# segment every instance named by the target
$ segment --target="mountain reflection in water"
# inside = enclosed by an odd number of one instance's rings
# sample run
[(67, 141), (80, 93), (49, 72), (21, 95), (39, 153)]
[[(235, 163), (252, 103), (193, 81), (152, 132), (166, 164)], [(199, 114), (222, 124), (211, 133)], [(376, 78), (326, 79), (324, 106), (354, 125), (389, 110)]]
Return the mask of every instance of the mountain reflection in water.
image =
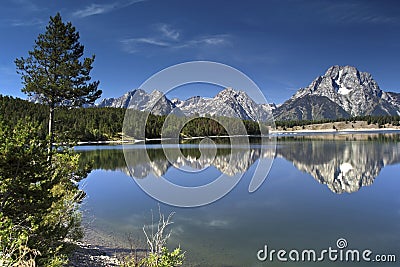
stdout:
[(231, 176), (244, 173), (260, 158), (266, 158), (281, 157), (291, 162), (300, 171), (308, 173), (321, 184), (326, 184), (331, 191), (338, 194), (346, 192), (351, 193), (358, 191), (363, 186), (371, 185), (384, 167), (393, 164), (400, 163), (400, 144), (397, 137), (364, 138), (367, 140), (345, 140), (350, 138), (344, 138), (340, 140), (328, 138), (318, 138), (314, 137), (298, 139), (290, 138), (278, 139), (276, 151), (274, 147), (263, 147), (257, 144), (252, 144), (248, 147), (230, 147), (226, 145), (217, 145), (215, 151), (203, 147), (200, 152), (198, 145), (180, 145), (180, 151), (169, 151), (168, 160), (161, 145), (139, 146), (133, 145), (125, 151), (129, 164), (129, 170), (127, 167), (122, 147), (113, 148), (111, 147), (95, 149), (91, 148), (87, 150), (83, 147), (77, 149), (81, 154), (83, 162), (92, 162), (94, 169), (119, 170), (133, 177), (142, 179), (152, 174), (158, 177), (162, 176), (171, 168), (179, 168), (188, 167), (195, 170), (200, 170), (212, 166), (222, 173)]

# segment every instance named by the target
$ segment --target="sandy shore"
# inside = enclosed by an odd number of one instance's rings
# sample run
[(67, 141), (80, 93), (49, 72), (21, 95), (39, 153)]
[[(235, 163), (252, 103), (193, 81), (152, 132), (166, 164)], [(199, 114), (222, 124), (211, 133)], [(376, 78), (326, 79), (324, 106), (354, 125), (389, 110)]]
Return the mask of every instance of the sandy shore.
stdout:
[(291, 133), (334, 133), (341, 133), (346, 132), (353, 133), (368, 132), (366, 133), (381, 132), (391, 132), (400, 131), (400, 126), (394, 126), (390, 124), (381, 125), (375, 124), (370, 124), (366, 121), (342, 121), (338, 122), (332, 122), (328, 123), (312, 124), (301, 126), (294, 126), (290, 128), (288, 127), (286, 128), (278, 127), (273, 131), (270, 132), (274, 134)]
[(314, 134), (323, 133), (333, 133), (331, 134), (340, 133), (371, 133), (378, 132), (376, 133), (385, 132), (396, 132), (400, 133), (400, 129), (398, 128), (386, 128), (374, 129), (368, 128), (354, 129), (351, 128), (347, 129), (343, 129), (339, 130), (331, 129), (327, 129), (313, 130), (309, 129), (293, 130), (278, 130), (272, 131), (269, 133), (274, 134), (278, 134), (299, 133), (304, 133), (311, 134), (316, 133)]

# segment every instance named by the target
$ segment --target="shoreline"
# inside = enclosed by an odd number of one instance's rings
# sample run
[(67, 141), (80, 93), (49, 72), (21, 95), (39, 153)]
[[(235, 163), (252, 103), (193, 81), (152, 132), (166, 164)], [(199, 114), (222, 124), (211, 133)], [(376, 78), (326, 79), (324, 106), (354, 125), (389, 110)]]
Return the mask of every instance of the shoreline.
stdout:
[(69, 263), (65, 266), (70, 267), (87, 267), (91, 266), (106, 267), (116, 267), (121, 266), (121, 262), (115, 255), (108, 252), (104, 247), (94, 246), (89, 243), (83, 242), (76, 242), (75, 245), (76, 247), (69, 258)]
[(400, 128), (362, 128), (358, 129), (349, 128), (345, 129), (341, 129), (339, 130), (333, 129), (310, 129), (288, 130), (275, 130), (270, 132), (273, 134), (284, 134), (289, 133), (287, 134), (296, 133), (316, 134), (323, 133), (329, 133), (336, 134), (336, 133), (340, 134), (347, 133), (351, 134), (364, 133), (382, 133), (380, 132), (387, 133), (396, 132), (400, 133)]
[[(285, 135), (288, 134), (292, 135), (299, 134), (306, 134), (310, 135), (315, 134), (315, 135), (320, 134), (353, 134), (376, 133), (400, 133), (400, 128), (361, 128), (357, 129), (351, 128), (346, 128), (344, 129), (306, 129), (284, 130), (276, 130), (270, 131), (270, 134), (265, 136), (256, 136), (252, 135), (238, 136), (206, 136), (186, 137), (181, 140), (193, 140), (205, 138), (218, 138), (241, 137), (265, 137)], [(163, 138), (153, 138), (151, 139), (130, 141), (126, 140), (95, 141), (81, 141), (77, 142), (77, 146), (94, 145), (109, 145), (116, 144), (114, 145), (129, 144), (133, 144), (142, 143), (146, 141), (161, 141)]]

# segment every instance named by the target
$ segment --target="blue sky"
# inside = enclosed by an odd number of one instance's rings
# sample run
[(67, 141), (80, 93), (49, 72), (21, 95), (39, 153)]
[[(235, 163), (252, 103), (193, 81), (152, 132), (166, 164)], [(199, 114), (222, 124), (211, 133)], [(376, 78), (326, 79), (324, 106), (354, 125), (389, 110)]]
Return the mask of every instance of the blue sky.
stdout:
[[(396, 1), (318, 1), (294, 0), (246, 1), (142, 0), (76, 1), (20, 0), (0, 2), (0, 31), (2, 38), (0, 44), (0, 94), (26, 98), (20, 91), (22, 86), (20, 78), (16, 73), (14, 62), (16, 57), (26, 56), (38, 34), (44, 31), (50, 17), (60, 12), (64, 21), (71, 21), (80, 33), (86, 56), (96, 54), (92, 76), (101, 82), (100, 87), (103, 91), (103, 97), (117, 97), (129, 90), (136, 88), (154, 73), (175, 64), (195, 60), (210, 60), (230, 65), (248, 75), (263, 91), (269, 102), (281, 103), (295, 93), (297, 89), (308, 86), (311, 81), (332, 65), (352, 65), (363, 71), (370, 72), (383, 90), (400, 92), (400, 3)], [(188, 95), (176, 93), (183, 98)]]

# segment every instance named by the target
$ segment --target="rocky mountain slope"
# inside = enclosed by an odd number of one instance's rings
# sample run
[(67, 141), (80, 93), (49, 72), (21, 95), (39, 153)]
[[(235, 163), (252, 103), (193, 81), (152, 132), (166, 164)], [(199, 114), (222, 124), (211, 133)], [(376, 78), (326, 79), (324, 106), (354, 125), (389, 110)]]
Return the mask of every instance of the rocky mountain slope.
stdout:
[(172, 111), (175, 106), (171, 101), (164, 96), (162, 92), (155, 90), (149, 94), (144, 91), (145, 90), (138, 89), (131, 91), (126, 93), (122, 96), (117, 98), (107, 98), (102, 100), (97, 106), (100, 107), (128, 108), (143, 111), (148, 111), (156, 115), (163, 115), (168, 114)]
[(350, 115), (341, 107), (325, 96), (305, 95), (305, 96), (298, 98), (286, 102), (278, 108), (274, 110), (274, 116), (280, 120), (317, 120), (327, 118), (346, 118)]
[(275, 118), (279, 120), (290, 119), (299, 119), (312, 118), (312, 119), (345, 117), (363, 115), (400, 115), (400, 98), (398, 93), (387, 93), (381, 90), (376, 82), (368, 72), (361, 72), (354, 67), (350, 66), (333, 66), (328, 69), (324, 75), (318, 77), (307, 87), (299, 89), (291, 98), (275, 110)]
[(231, 117), (238, 117), (243, 119), (264, 121), (268, 119), (268, 115), (271, 115), (271, 109), (267, 106), (257, 104), (254, 100), (249, 97), (244, 91), (236, 91), (230, 88), (226, 88), (220, 92), (213, 98), (203, 98), (198, 96), (190, 98), (185, 101), (180, 101), (176, 106), (187, 116), (198, 114), (201, 116), (208, 114), (213, 115)]
[(398, 110), (400, 110), (400, 93), (388, 92), (384, 92), (382, 96), (382, 99), (386, 100), (388, 102), (392, 105), (396, 107), (397, 107)]
[(104, 99), (96, 106), (101, 107), (111, 107), (130, 108), (142, 111), (149, 111), (157, 115), (167, 115), (172, 111), (175, 113), (190, 116), (197, 114), (201, 116), (210, 115), (232, 117), (237, 117), (241, 119), (267, 121), (272, 115), (272, 110), (271, 106), (258, 104), (244, 92), (240, 91), (236, 91), (231, 88), (227, 88), (219, 92), (214, 98), (207, 98), (196, 96), (190, 98), (186, 100), (174, 99), (170, 100), (161, 92), (156, 90), (149, 94), (142, 90), (138, 89), (129, 92), (118, 98), (112, 98)]

